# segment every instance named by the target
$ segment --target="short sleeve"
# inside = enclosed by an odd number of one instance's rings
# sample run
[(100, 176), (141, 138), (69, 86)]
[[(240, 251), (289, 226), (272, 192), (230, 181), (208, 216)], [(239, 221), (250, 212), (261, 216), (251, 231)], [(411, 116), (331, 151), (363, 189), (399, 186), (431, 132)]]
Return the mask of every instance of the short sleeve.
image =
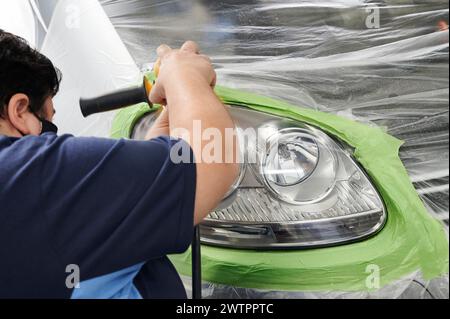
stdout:
[(79, 264), (81, 275), (83, 280), (106, 274), (169, 254), (181, 253), (189, 247), (193, 233), (196, 180), (196, 169), (191, 148), (185, 141), (163, 137), (148, 141), (114, 140), (90, 138), (65, 137), (57, 137), (48, 143), (42, 159), (41, 192), (44, 217), (53, 242), (52, 245), (65, 264)]

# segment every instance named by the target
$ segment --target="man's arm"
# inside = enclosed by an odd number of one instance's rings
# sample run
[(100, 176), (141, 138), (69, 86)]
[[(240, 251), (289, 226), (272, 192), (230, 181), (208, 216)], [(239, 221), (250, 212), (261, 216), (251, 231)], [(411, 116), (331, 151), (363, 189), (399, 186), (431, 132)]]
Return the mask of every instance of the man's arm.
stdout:
[(162, 107), (162, 108), (158, 113), (158, 117), (153, 125), (149, 130), (147, 134), (145, 139), (148, 140), (162, 136), (169, 136), (170, 134), (169, 117), (168, 109), (166, 107)]
[[(158, 54), (161, 60), (161, 65), (158, 79), (149, 99), (154, 103), (167, 104), (169, 109), (169, 122), (171, 135), (175, 136), (180, 129), (186, 129), (190, 134), (190, 143), (197, 161), (197, 181), (195, 211), (195, 224), (200, 223), (219, 203), (237, 177), (238, 173), (237, 155), (235, 151), (237, 142), (235, 137), (232, 143), (226, 141), (226, 129), (234, 130), (235, 126), (227, 110), (212, 89), (216, 81), (216, 75), (208, 58), (198, 54), (199, 50), (195, 42), (186, 42), (180, 50), (173, 50), (166, 46), (161, 46), (158, 50)], [(210, 141), (204, 141), (201, 136), (195, 136), (194, 121), (201, 121), (201, 135), (207, 128), (215, 128), (220, 132), (221, 140), (214, 142), (219, 142), (222, 147), (221, 151), (222, 159), (219, 163), (205, 163), (202, 158), (202, 152), (204, 148)], [(233, 158), (232, 163), (225, 163), (228, 158)], [(202, 143), (193, 143), (194, 138)]]

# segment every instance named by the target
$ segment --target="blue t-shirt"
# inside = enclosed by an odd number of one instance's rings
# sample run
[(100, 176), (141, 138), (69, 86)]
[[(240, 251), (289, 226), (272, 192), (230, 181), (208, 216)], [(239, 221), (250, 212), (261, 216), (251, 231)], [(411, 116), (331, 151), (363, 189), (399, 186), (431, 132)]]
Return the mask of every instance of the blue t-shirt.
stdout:
[[(93, 138), (78, 138), (68, 135), (58, 137), (50, 132), (40, 136), (28, 136), (20, 139), (0, 136), (0, 298), (186, 298), (186, 294), (179, 276), (166, 255), (184, 252), (190, 245), (193, 233), (193, 218), (196, 182), (196, 170), (191, 149), (185, 141), (162, 137), (149, 141), (116, 140)], [(180, 158), (191, 159), (189, 163), (177, 163), (171, 160), (170, 152), (174, 146)]]

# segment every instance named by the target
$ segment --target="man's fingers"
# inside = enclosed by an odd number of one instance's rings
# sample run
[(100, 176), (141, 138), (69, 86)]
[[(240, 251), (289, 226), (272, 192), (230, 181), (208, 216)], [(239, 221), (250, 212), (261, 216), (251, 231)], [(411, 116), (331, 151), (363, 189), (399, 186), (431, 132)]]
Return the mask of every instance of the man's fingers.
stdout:
[(163, 44), (164, 45), (159, 46), (157, 50), (157, 53), (159, 58), (163, 58), (166, 55), (171, 52), (172, 49), (167, 45)]
[(161, 65), (161, 58), (158, 58), (156, 62), (153, 67), (154, 73), (156, 76), (157, 77), (159, 76)]
[(198, 53), (200, 52), (199, 46), (195, 42), (191, 41), (186, 41), (181, 48), (182, 51), (186, 51), (199, 54)]
[(154, 104), (166, 105), (166, 101), (165, 97), (164, 90), (163, 86), (158, 83), (158, 81), (157, 80), (150, 93), (149, 100)]
[(212, 64), (212, 61), (210, 57), (206, 55), (203, 54), (199, 55), (203, 58), (211, 64)]
[(217, 75), (215, 71), (214, 74), (214, 75), (211, 85), (212, 88), (215, 89), (217, 82)]
[[(211, 83), (211, 87), (214, 89), (216, 85), (217, 81), (217, 75), (215, 71), (213, 73), (213, 77)], [(199, 55), (199, 56), (209, 63), (212, 67), (212, 61), (210, 57), (206, 55), (202, 54)]]

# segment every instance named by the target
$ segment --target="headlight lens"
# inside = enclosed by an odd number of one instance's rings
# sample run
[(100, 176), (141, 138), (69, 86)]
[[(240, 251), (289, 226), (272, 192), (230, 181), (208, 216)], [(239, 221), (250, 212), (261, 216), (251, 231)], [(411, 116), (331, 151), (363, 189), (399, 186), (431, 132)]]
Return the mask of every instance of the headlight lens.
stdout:
[(319, 161), (319, 148), (314, 138), (302, 132), (280, 132), (280, 134), (274, 134), (267, 143), (270, 144), (269, 150), (263, 162), (262, 169), (263, 174), (266, 180), (269, 184), (284, 187), (297, 185), (309, 177), (314, 171)]
[[(246, 159), (251, 158), (255, 155), (256, 161), (247, 161), (242, 165), (240, 177), (219, 206), (204, 222), (201, 227), (201, 238), (203, 243), (212, 245), (237, 248), (262, 249), (293, 248), (307, 248), (337, 245), (367, 238), (382, 229), (387, 217), (381, 198), (365, 173), (352, 158), (350, 150), (320, 130), (305, 124), (242, 108), (232, 107), (230, 111), (238, 127), (243, 130), (250, 128), (258, 129), (259, 135), (256, 142), (240, 135), (241, 148), (246, 152)], [(147, 127), (145, 118), (138, 124), (133, 137), (142, 138), (143, 126)]]
[[(260, 163), (260, 170), (262, 178), (268, 189), (275, 193), (280, 199), (292, 204), (301, 204), (320, 200), (328, 194), (335, 185), (337, 168), (338, 163), (331, 139), (321, 132), (312, 128), (283, 128), (283, 123), (279, 123), (280, 129), (274, 134), (267, 139), (266, 145), (267, 153), (263, 154)], [(265, 150), (259, 150), (260, 155)], [(274, 122), (269, 125), (274, 126)]]

